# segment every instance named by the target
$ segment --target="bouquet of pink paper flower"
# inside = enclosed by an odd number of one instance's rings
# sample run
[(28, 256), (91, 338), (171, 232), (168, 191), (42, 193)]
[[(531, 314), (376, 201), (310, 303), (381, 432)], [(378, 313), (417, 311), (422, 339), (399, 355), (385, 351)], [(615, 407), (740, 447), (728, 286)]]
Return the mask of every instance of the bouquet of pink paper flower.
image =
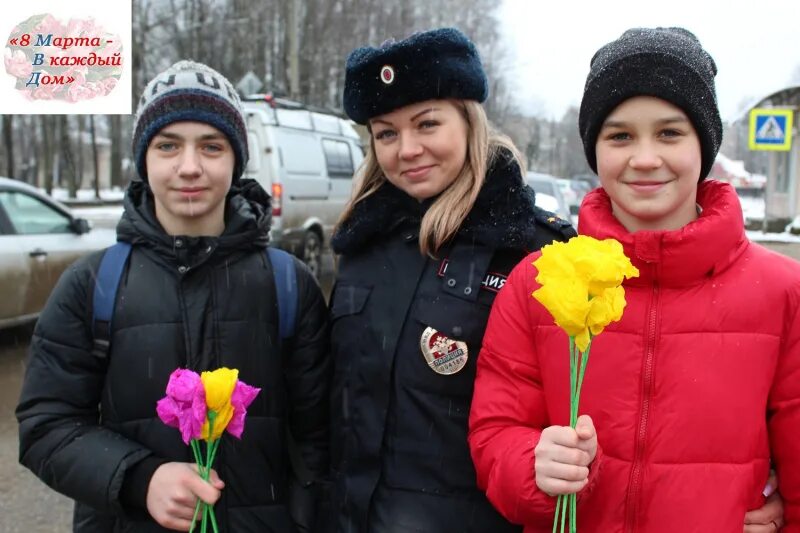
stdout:
[[(200, 375), (188, 369), (177, 369), (171, 374), (166, 390), (166, 396), (157, 402), (157, 414), (164, 423), (180, 430), (184, 442), (191, 446), (200, 475), (204, 480), (209, 481), (212, 466), (219, 444), (221, 435), (225, 431), (240, 439), (243, 431), (247, 408), (261, 390), (238, 380), (238, 369), (223, 368), (204, 372)], [(209, 520), (215, 533), (218, 529), (213, 506), (198, 500), (195, 510), (190, 531), (194, 531), (195, 524), (201, 507), (203, 508), (201, 532), (205, 533)], [(205, 455), (201, 449), (200, 440), (205, 441)]]

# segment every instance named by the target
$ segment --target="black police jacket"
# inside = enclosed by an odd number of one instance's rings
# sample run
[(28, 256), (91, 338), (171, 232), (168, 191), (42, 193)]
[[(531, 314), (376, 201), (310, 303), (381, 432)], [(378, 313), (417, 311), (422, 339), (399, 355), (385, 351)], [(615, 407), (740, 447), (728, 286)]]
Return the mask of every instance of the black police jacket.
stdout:
[(420, 203), (388, 183), (356, 206), (352, 216), (337, 230), (332, 243), (340, 257), (339, 270), (330, 305), (332, 320), (331, 344), (334, 367), (332, 407), (333, 530), (345, 532), (385, 532), (398, 527), (421, 532), (514, 531), (518, 529), (504, 521), (478, 489), (467, 443), (467, 423), (478, 355), (491, 305), (513, 267), (528, 253), (555, 240), (565, 240), (575, 234), (569, 223), (535, 207), (533, 190), (524, 185), (517, 164), (502, 154), (489, 172), (475, 204), (455, 238), (433, 258), (421, 255), (418, 240), (419, 222), (430, 202)]
[(145, 509), (146, 488), (155, 469), (166, 461), (194, 462), (189, 447), (182, 442), (179, 431), (162, 423), (156, 416), (156, 401), (163, 397), (170, 372), (179, 367), (202, 371), (224, 366), (238, 369), (240, 380), (262, 389), (249, 409), (241, 441), (224, 433), (214, 466), (226, 485), (215, 508), (221, 532), (295, 532), (287, 507), (289, 465), (284, 431), (288, 423), (309, 469), (321, 476), (328, 472), (328, 414), (329, 382), (327, 308), (314, 278), (297, 260), (298, 316), (294, 341), (280, 356), (277, 340), (277, 310), (273, 275), (265, 254), (270, 220), (269, 196), (252, 180), (241, 180), (227, 198), (225, 231), (218, 237), (170, 237), (163, 230), (153, 215), (152, 197), (141, 182), (132, 184), (126, 197), (124, 215), (118, 227), (118, 238), (134, 245), (118, 291), (112, 324), (110, 353), (105, 361), (92, 355), (91, 303), (100, 253), (83, 258), (65, 272), (50, 298), (36, 326), (17, 415), (20, 425), (20, 461), (51, 487), (76, 500), (74, 531), (82, 533), (137, 532), (167, 532), (151, 519)]

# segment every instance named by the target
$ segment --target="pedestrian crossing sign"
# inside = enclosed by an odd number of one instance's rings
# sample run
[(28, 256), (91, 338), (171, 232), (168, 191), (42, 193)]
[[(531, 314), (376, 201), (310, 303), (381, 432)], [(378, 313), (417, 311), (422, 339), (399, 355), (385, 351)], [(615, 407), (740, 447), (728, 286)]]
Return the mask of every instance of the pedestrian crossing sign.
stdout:
[(757, 108), (750, 111), (749, 134), (749, 149), (756, 150), (789, 151), (791, 146), (792, 122), (794, 111), (790, 109)]

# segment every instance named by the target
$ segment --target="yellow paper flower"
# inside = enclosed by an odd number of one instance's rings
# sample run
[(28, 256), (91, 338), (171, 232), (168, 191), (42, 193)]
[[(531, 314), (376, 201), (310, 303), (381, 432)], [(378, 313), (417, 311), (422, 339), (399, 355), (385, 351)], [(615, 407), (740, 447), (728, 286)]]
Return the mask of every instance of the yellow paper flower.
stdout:
[(554, 318), (557, 325), (566, 331), (569, 336), (575, 337), (576, 344), (582, 352), (586, 349), (592, 335), (598, 335), (609, 323), (620, 320), (625, 306), (624, 289), (621, 284), (625, 278), (637, 277), (639, 272), (625, 255), (621, 244), (613, 239), (599, 240), (586, 236), (577, 236), (566, 242), (557, 242), (542, 248), (542, 254), (534, 263), (538, 271), (536, 279), (542, 286), (532, 295), (545, 306)]
[(231, 403), (231, 398), (238, 379), (238, 370), (224, 367), (213, 371), (202, 372), (201, 378), (205, 391), (207, 409), (215, 413), (214, 417), (213, 432), (209, 434), (210, 425), (208, 419), (204, 424), (202, 430), (202, 438), (208, 441), (212, 441), (218, 439), (224, 431), (232, 418), (234, 409)]

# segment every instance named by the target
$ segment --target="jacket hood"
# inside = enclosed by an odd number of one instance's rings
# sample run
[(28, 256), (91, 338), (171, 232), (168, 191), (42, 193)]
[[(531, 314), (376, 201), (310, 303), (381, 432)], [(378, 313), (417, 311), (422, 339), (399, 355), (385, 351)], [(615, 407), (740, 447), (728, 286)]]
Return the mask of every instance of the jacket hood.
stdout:
[[(518, 165), (508, 152), (500, 152), (491, 164), (475, 203), (458, 232), (460, 237), (471, 239), (478, 243), (496, 248), (527, 249), (533, 240), (536, 229), (535, 221), (550, 214), (535, 207), (534, 191), (525, 185)], [(356, 204), (350, 217), (338, 227), (331, 241), (335, 254), (348, 254), (358, 251), (374, 239), (391, 235), (399, 225), (418, 227), (425, 213), (435, 200), (434, 198), (420, 202), (386, 181), (375, 193)]]
[(579, 211), (579, 232), (600, 239), (613, 238), (622, 243), (626, 254), (640, 271), (640, 276), (625, 282), (632, 285), (648, 284), (656, 281), (665, 286), (680, 286), (698, 282), (728, 268), (748, 245), (740, 202), (732, 186), (716, 180), (705, 180), (698, 185), (697, 202), (702, 209), (700, 216), (682, 228), (671, 231), (638, 231), (630, 234), (613, 215), (610, 197), (601, 187), (586, 195)]
[(271, 220), (271, 200), (269, 195), (254, 179), (241, 179), (232, 186), (226, 198), (225, 219), (225, 228), (220, 236), (210, 236), (194, 237), (167, 235), (155, 215), (153, 194), (148, 185), (140, 181), (131, 182), (126, 191), (123, 203), (124, 211), (117, 228), (117, 240), (152, 249), (171, 261), (177, 259), (175, 241), (180, 238), (187, 242), (186, 250), (209, 250), (209, 246), (221, 253), (252, 249), (263, 249), (268, 245)]

